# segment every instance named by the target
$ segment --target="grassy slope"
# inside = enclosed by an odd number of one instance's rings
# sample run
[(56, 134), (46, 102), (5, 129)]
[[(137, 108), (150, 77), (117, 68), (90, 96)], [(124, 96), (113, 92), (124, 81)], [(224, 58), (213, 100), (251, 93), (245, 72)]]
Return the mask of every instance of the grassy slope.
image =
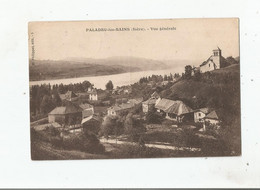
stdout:
[(32, 160), (71, 160), (90, 159), (104, 159), (108, 157), (104, 155), (85, 153), (87, 152), (83, 152), (76, 150), (68, 150), (58, 149), (54, 147), (49, 143), (41, 141), (37, 141), (32, 144), (31, 152), (31, 156)]
[(239, 115), (240, 105), (240, 93), (239, 70), (239, 65), (232, 65), (232, 66), (211, 72), (209, 77), (206, 76), (209, 74), (202, 74), (202, 78), (199, 80), (195, 80), (194, 78), (181, 80), (176, 83), (169, 89), (162, 91), (161, 93), (163, 97), (174, 99), (182, 99), (190, 106), (194, 109), (199, 108), (206, 107), (210, 107), (214, 108), (222, 113), (234, 115)]

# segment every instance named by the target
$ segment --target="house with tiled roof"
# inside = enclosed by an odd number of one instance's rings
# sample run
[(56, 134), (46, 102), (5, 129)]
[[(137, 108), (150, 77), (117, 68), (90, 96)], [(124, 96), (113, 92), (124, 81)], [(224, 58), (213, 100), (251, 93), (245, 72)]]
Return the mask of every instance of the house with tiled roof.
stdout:
[(125, 111), (127, 111), (133, 108), (135, 105), (131, 103), (123, 103), (121, 104), (115, 105), (108, 108), (107, 111), (108, 115), (115, 116)]
[(211, 111), (210, 113), (206, 115), (204, 119), (205, 119), (205, 122), (208, 122), (212, 124), (217, 124), (215, 125), (219, 124), (220, 120), (218, 115), (216, 111)]
[(185, 120), (193, 120), (193, 110), (188, 106), (181, 101), (179, 100), (173, 101), (175, 100), (164, 99), (160, 99), (155, 106), (158, 112), (162, 112), (166, 114), (166, 119), (172, 120), (176, 121), (181, 122)]
[(195, 110), (194, 111), (194, 122), (196, 123), (200, 122), (204, 122), (204, 118), (205, 118), (207, 114), (209, 114), (212, 110), (213, 109), (209, 108), (204, 107), (206, 108), (202, 108)]
[(108, 115), (115, 116), (125, 111), (127, 111), (142, 103), (143, 99), (144, 98), (136, 98), (134, 99), (130, 99), (125, 103), (117, 104), (108, 108), (107, 111)]
[(154, 109), (152, 108), (154, 108), (157, 101), (160, 97), (160, 95), (155, 91), (148, 100), (147, 100), (143, 102), (142, 103), (142, 109), (144, 113), (148, 113), (150, 111)]
[(49, 123), (58, 122), (56, 123), (63, 124), (75, 124), (80, 123), (80, 122), (82, 118), (82, 111), (83, 109), (77, 105), (69, 101), (66, 101), (64, 106), (60, 106), (53, 109), (48, 115), (48, 119)]

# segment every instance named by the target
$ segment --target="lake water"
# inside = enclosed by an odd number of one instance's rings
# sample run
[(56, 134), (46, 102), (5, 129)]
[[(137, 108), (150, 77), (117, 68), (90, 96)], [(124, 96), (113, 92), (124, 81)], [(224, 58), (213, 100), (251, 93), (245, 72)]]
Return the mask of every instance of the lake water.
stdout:
[(67, 84), (71, 84), (78, 83), (82, 82), (86, 80), (94, 84), (94, 87), (97, 88), (105, 89), (105, 87), (106, 83), (110, 80), (114, 83), (114, 87), (128, 85), (132, 84), (139, 81), (140, 78), (153, 75), (169, 75), (170, 73), (174, 74), (175, 73), (179, 73), (181, 74), (183, 72), (184, 68), (180, 67), (177, 68), (172, 68), (164, 70), (143, 71), (137, 72), (133, 72), (118, 74), (109, 75), (101, 76), (91, 76), (75, 78), (57, 79), (38, 81), (31, 81), (29, 82), (30, 86), (35, 85), (48, 84), (52, 85), (57, 84), (62, 84), (60, 83)]

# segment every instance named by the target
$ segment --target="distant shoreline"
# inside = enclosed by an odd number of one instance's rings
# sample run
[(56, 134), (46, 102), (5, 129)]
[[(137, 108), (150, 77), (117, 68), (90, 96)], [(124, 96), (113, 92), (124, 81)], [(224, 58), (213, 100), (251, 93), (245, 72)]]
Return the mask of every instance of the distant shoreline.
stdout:
[[(152, 70), (147, 70), (131, 71), (125, 71), (113, 73), (99, 74), (92, 74), (82, 75), (76, 76), (72, 77), (74, 76), (56, 77), (49, 77), (44, 79), (38, 80), (30, 79), (30, 76), (29, 78), (29, 82), (45, 81), (56, 80), (68, 79), (77, 78), (89, 77), (93, 77), (113, 75), (117, 75), (127, 73), (142, 72), (153, 71), (162, 70), (160, 69), (156, 69)], [(167, 67), (169, 68), (164, 68), (166, 69), (170, 69), (174, 67)]]

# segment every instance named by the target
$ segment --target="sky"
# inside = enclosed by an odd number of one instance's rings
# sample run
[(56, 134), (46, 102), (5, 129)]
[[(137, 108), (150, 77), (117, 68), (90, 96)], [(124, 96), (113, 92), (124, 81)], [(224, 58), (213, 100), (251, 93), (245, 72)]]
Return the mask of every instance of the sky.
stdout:
[[(34, 57), (35, 60), (62, 60), (70, 58), (92, 58), (97, 59), (118, 56), (126, 56), (139, 57), (157, 60), (206, 60), (212, 54), (212, 50), (218, 47), (222, 50), (223, 57), (231, 56), (235, 57), (239, 56), (239, 20), (235, 18), (231, 19), (179, 19), (157, 20), (141, 20), (107, 21), (82, 21), (60, 22), (35, 22), (29, 23), (29, 48), (30, 58)], [(86, 29), (94, 29), (96, 28), (104, 28), (108, 29), (123, 28), (130, 28), (130, 31), (123, 31), (87, 32)], [(159, 29), (163, 27), (176, 28), (176, 30), (164, 30), (152, 31), (151, 27)], [(146, 31), (132, 31), (131, 28), (142, 28)], [(34, 48), (34, 56), (32, 52)]]

